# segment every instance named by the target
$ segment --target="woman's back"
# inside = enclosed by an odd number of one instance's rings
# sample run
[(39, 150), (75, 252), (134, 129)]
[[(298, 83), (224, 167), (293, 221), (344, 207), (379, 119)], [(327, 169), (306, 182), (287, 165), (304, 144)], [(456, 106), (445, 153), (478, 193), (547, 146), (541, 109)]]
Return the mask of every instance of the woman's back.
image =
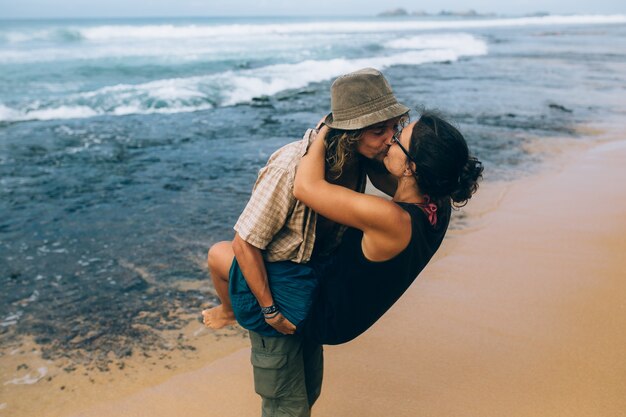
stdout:
[(408, 288), (428, 262), (441, 244), (449, 223), (451, 209), (449, 205), (438, 210), (439, 218), (435, 226), (431, 226), (426, 215), (419, 206), (409, 203), (396, 203), (403, 209), (408, 212), (411, 218), (411, 238), (407, 247), (394, 258), (381, 262), (372, 262), (364, 256), (361, 243), (363, 232), (352, 228), (347, 231), (335, 260), (326, 268), (320, 279), (320, 291), (305, 325), (304, 333), (318, 342), (326, 344), (335, 344), (344, 343), (355, 338), (369, 328), (393, 305)]

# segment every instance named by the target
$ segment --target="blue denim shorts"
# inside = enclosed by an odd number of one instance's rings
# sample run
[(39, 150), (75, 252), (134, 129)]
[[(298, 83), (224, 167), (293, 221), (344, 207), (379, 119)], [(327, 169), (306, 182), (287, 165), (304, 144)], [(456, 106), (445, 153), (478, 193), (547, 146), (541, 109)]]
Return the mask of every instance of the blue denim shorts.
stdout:
[[(317, 295), (319, 281), (316, 269), (308, 264), (300, 264), (289, 261), (265, 262), (269, 282), (269, 286), (275, 303), (285, 318), (295, 325), (298, 333), (308, 315), (312, 305)], [(229, 292), (236, 319), (241, 326), (264, 336), (284, 336), (266, 323), (258, 302), (249, 287), (235, 258), (230, 270)]]

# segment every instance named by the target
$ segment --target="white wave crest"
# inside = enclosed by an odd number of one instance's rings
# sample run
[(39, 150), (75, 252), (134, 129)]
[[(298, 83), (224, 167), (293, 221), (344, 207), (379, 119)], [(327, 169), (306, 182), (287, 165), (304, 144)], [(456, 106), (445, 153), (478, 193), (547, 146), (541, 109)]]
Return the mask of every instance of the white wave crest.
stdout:
[[(126, 84), (105, 87), (92, 91), (68, 95), (62, 104), (52, 103), (46, 106), (39, 102), (25, 106), (23, 111), (0, 105), (0, 121), (48, 120), (53, 119), (84, 118), (99, 115), (116, 115), (189, 112), (207, 109), (217, 106), (228, 106), (249, 101), (256, 97), (273, 95), (286, 90), (302, 88), (311, 83), (327, 80), (364, 67), (374, 67), (383, 70), (392, 65), (414, 65), (457, 60), (461, 57), (487, 54), (487, 45), (483, 40), (464, 34), (410, 38), (390, 43), (391, 48), (410, 49), (405, 51), (365, 58), (353, 59), (338, 58), (329, 60), (309, 60), (291, 64), (277, 64), (249, 70), (232, 70), (210, 75), (160, 80), (136, 85)], [(422, 47), (429, 42), (430, 48)]]
[(75, 60), (94, 60), (114, 57), (118, 58), (141, 57), (159, 58), (174, 63), (180, 63), (184, 61), (192, 61), (200, 59), (217, 61), (232, 54), (244, 54), (248, 52), (247, 45), (237, 45), (221, 43), (217, 44), (201, 42), (190, 40), (184, 43), (172, 40), (165, 41), (128, 43), (123, 41), (113, 44), (86, 44), (81, 47), (71, 48), (54, 46), (37, 49), (36, 53), (26, 48), (0, 49), (0, 63), (28, 63)]
[(87, 106), (78, 106), (64, 105), (59, 107), (49, 108), (45, 108), (23, 111), (17, 111), (9, 108), (10, 114), (14, 117), (10, 119), (2, 119), (2, 113), (0, 110), (0, 120), (7, 121), (43, 120), (63, 119), (86, 118), (98, 115), (98, 112)]
[(63, 105), (58, 107), (29, 109), (17, 110), (0, 104), (0, 121), (9, 121), (13, 122), (17, 121), (38, 120), (68, 119), (79, 118), (85, 118), (98, 115), (98, 112), (87, 106), (79, 106)]
[(213, 108), (210, 104), (204, 105), (190, 106), (174, 105), (163, 108), (155, 108), (147, 106), (137, 100), (130, 104), (121, 104), (110, 110), (96, 109), (85, 106), (62, 106), (45, 109), (26, 111), (18, 111), (11, 109), (10, 115), (5, 118), (0, 112), (0, 121), (11, 122), (38, 120), (57, 120), (87, 118), (97, 116), (110, 115), (119, 116), (135, 114), (152, 114), (156, 113), (165, 114), (182, 113), (191, 112)]
[(395, 22), (387, 21), (356, 22), (352, 21), (336, 22), (323, 22), (276, 24), (258, 24), (200, 25), (179, 26), (171, 25), (123, 26), (102, 26), (84, 29), (79, 31), (84, 39), (103, 41), (117, 39), (175, 39), (208, 38), (239, 36), (253, 36), (273, 34), (322, 33), (396, 32), (409, 30), (456, 29), (490, 27), (579, 24), (626, 23), (626, 15), (575, 15), (573, 16), (552, 16), (475, 20), (427, 21), (420, 20)]
[(626, 15), (622, 14), (612, 15), (561, 15), (534, 17), (448, 20), (358, 21), (311, 22), (267, 24), (225, 24), (215, 25), (203, 24), (181, 25), (166, 24), (156, 25), (105, 25), (89, 27), (74, 26), (29, 32), (9, 32), (4, 35), (12, 44), (34, 40), (83, 40), (99, 42), (122, 40), (130, 42), (141, 40), (172, 39), (184, 40), (199, 39), (215, 40), (219, 38), (228, 38), (245, 36), (254, 37), (265, 35), (315, 34), (400, 32), (410, 30), (466, 29), (473, 28), (536, 26), (613, 24), (626, 23)]
[(79, 28), (75, 28), (71, 27), (67, 28), (61, 27), (51, 27), (53, 28), (46, 29), (34, 30), (30, 29), (26, 31), (13, 31), (5, 33), (4, 37), (8, 43), (19, 43), (31, 41), (45, 41), (68, 42), (74, 42), (82, 39), (82, 35)]
[(348, 60), (349, 59), (336, 59), (325, 61), (306, 61), (295, 64), (288, 64), (274, 65), (257, 70), (243, 71), (237, 74), (231, 74), (222, 81), (227, 87), (228, 93), (224, 100), (223, 105), (230, 105), (251, 100), (252, 98), (267, 95), (273, 95), (283, 90), (301, 88), (311, 83), (325, 80), (366, 67), (373, 67), (383, 70), (392, 65), (420, 65), (426, 63), (450, 61), (456, 61), (460, 56), (482, 55), (487, 53), (486, 43), (479, 51), (474, 50), (461, 52), (451, 49), (434, 49), (418, 51), (409, 51), (392, 55)]
[(0, 104), (0, 121), (18, 121), (20, 116), (20, 112), (14, 109), (8, 107), (2, 104)]
[(130, 40), (120, 39), (98, 42), (86, 42), (71, 45), (54, 43), (38, 44), (32, 48), (21, 45), (13, 45), (8, 48), (0, 48), (0, 64), (96, 60), (114, 58), (150, 58), (161, 64), (170, 65), (178, 65), (200, 60), (204, 62), (220, 62), (231, 59), (242, 60), (259, 58), (264, 59), (276, 59), (294, 57), (309, 53), (311, 45), (322, 46), (337, 40), (341, 41), (341, 37), (322, 35), (303, 36), (286, 38), (281, 36), (244, 38), (239, 36), (217, 39), (192, 38), (186, 39), (164, 39)]
[(472, 35), (463, 33), (453, 33), (449, 34), (425, 35), (397, 39), (390, 41), (385, 44), (386, 48), (399, 49), (411, 49), (415, 50), (430, 49), (449, 49), (461, 54), (482, 55), (487, 53), (487, 46), (486, 42)]

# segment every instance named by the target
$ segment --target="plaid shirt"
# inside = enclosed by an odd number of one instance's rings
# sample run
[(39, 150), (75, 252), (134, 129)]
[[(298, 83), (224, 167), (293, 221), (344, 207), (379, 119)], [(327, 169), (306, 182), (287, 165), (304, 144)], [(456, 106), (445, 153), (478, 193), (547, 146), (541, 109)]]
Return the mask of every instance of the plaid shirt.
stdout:
[[(307, 263), (311, 258), (315, 242), (317, 214), (293, 197), (293, 188), (297, 165), (306, 152), (311, 141), (316, 133), (314, 129), (308, 129), (302, 140), (284, 146), (271, 155), (265, 167), (260, 170), (249, 201), (234, 227), (235, 230), (243, 240), (262, 250), (266, 260), (274, 262), (288, 260), (298, 263)], [(330, 246), (322, 252), (328, 252), (338, 245), (346, 227), (334, 228), (337, 232)]]

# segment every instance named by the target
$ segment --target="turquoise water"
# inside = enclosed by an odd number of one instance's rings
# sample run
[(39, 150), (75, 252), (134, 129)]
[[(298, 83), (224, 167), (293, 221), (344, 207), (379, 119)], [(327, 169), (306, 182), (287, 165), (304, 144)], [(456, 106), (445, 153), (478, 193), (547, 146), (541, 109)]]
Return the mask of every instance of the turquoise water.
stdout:
[(551, 16), (543, 18), (422, 20), (416, 19), (233, 19), (0, 21), (0, 287), (0, 348), (17, 343), (26, 335), (33, 336), (47, 358), (67, 356), (74, 360), (107, 360), (107, 351), (123, 357), (129, 350), (159, 347), (159, 331), (182, 327), (181, 313), (196, 313), (200, 304), (214, 299), (198, 291), (185, 291), (172, 284), (182, 280), (206, 280), (205, 252), (213, 242), (232, 238), (232, 227), (248, 198), (256, 173), (274, 149), (298, 138), (329, 109), (329, 86), (335, 76), (366, 66), (382, 68), (400, 100), (414, 109), (423, 106), (440, 108), (461, 128), (475, 153), (487, 164), (486, 180), (514, 178), (541, 162), (541, 155), (529, 153), (526, 145), (531, 139), (576, 136), (579, 125), (625, 119), (626, 16)]

